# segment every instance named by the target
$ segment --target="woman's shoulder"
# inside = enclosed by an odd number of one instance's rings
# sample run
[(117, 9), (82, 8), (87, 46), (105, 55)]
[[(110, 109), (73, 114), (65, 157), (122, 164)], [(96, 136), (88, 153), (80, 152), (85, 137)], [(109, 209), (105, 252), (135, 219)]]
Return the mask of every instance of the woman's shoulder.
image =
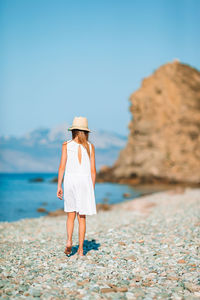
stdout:
[(65, 141), (61, 144), (63, 145), (66, 145), (73, 140), (71, 140), (71, 139), (67, 141)]

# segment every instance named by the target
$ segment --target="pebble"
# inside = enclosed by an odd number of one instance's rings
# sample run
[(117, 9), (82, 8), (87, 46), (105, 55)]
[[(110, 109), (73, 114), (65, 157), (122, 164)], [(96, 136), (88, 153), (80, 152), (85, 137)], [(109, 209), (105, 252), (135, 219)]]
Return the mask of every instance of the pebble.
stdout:
[(79, 258), (77, 254), (78, 242), (78, 225), (76, 219), (74, 231), (72, 255), (67, 257), (64, 253), (66, 238), (66, 216), (50, 217), (40, 217), (36, 219), (25, 219), (15, 222), (0, 222), (1, 242), (0, 295), (2, 299), (89, 299), (169, 299), (200, 299), (199, 258), (199, 250), (200, 238), (199, 233), (200, 219), (200, 189), (187, 188), (183, 194), (170, 194), (165, 191), (142, 197), (155, 204), (148, 214), (124, 208), (123, 203), (115, 206), (111, 211), (101, 211), (96, 215), (87, 217), (87, 230), (84, 245), (85, 256)]

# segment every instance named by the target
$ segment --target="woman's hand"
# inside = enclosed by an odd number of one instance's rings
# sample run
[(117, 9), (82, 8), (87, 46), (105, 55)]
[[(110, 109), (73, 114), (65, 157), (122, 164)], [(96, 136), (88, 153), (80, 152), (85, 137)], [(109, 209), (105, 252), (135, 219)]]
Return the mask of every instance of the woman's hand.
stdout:
[(62, 200), (63, 195), (63, 191), (62, 187), (58, 187), (57, 192), (57, 197), (61, 199), (62, 201), (63, 199)]

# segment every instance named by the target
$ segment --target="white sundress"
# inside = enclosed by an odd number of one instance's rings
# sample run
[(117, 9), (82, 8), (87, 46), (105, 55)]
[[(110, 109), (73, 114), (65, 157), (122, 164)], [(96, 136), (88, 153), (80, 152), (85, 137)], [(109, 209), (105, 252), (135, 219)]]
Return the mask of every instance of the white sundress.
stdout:
[[(96, 209), (95, 196), (93, 184), (91, 174), (91, 163), (87, 151), (84, 146), (78, 143), (72, 139), (67, 142), (67, 159), (66, 163), (63, 183), (64, 185), (64, 212), (71, 212), (75, 211), (85, 215), (92, 215), (97, 213)], [(81, 147), (81, 163), (79, 162), (78, 155), (78, 148)], [(92, 150), (91, 144), (92, 143), (88, 142), (90, 149), (90, 155)]]

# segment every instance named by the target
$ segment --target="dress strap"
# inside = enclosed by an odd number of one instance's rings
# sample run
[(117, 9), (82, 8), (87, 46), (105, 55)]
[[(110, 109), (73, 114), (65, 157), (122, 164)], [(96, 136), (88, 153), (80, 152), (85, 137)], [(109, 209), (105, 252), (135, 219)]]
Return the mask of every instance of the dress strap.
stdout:
[(89, 143), (90, 151), (90, 157), (91, 159), (92, 148), (91, 143)]

